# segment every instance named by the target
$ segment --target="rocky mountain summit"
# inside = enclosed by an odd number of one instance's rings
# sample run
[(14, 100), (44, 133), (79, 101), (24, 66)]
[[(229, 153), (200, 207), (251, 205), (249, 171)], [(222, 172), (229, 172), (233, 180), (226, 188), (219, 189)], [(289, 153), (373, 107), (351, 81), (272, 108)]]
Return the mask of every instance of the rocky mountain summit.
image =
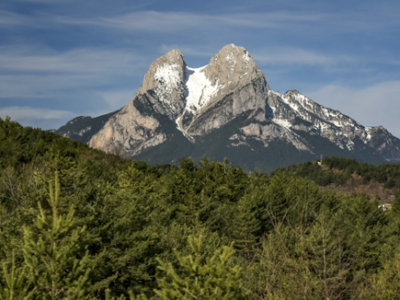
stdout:
[(90, 119), (74, 119), (85, 125), (82, 128), (66, 124), (57, 133), (87, 142), (91, 147), (137, 159), (142, 159), (154, 163), (173, 163), (183, 156), (190, 156), (196, 160), (205, 155), (220, 160), (227, 156), (234, 164), (240, 164), (246, 169), (270, 170), (274, 168), (317, 158), (321, 155), (330, 155), (350, 157), (374, 163), (387, 162), (400, 162), (400, 140), (392, 135), (382, 127), (366, 127), (340, 112), (320, 105), (295, 90), (289, 91), (282, 95), (271, 90), (264, 75), (246, 49), (231, 44), (222, 48), (220, 52), (211, 59), (209, 64), (200, 68), (192, 68), (186, 65), (183, 54), (178, 50), (172, 50), (153, 62), (135, 96), (120, 111), (97, 118), (96, 126), (91, 126)]

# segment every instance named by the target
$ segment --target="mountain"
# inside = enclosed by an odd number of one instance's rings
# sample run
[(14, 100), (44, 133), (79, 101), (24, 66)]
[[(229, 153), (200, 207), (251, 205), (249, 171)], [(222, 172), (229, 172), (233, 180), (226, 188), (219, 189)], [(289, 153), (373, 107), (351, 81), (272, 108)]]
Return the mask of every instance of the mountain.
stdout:
[(178, 50), (172, 50), (153, 62), (134, 98), (122, 109), (112, 114), (99, 117), (96, 128), (93, 124), (95, 119), (75, 119), (57, 131), (66, 136), (88, 142), (91, 147), (152, 163), (175, 163), (181, 156), (190, 156), (197, 162), (203, 155), (220, 160), (227, 156), (230, 161), (248, 170), (256, 168), (267, 172), (275, 168), (318, 158), (322, 155), (348, 157), (372, 163), (393, 162), (400, 162), (400, 140), (381, 127), (366, 127), (338, 111), (320, 105), (295, 90), (289, 91), (282, 95), (271, 90), (264, 75), (246, 49), (231, 44), (222, 48), (220, 52), (212, 57), (209, 64), (200, 68), (192, 68), (186, 65), (183, 54)]
[(63, 126), (53, 132), (61, 136), (68, 137), (79, 142), (88, 143), (93, 135), (100, 131), (101, 129), (111, 116), (119, 111), (117, 111), (110, 113), (94, 118), (87, 116), (83, 116), (77, 117), (68, 122)]

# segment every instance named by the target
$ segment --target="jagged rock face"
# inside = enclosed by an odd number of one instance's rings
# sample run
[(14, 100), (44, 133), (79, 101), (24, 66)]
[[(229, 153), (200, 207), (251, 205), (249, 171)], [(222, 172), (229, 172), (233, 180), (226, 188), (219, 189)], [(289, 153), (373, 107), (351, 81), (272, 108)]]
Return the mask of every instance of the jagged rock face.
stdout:
[[(187, 68), (194, 73), (187, 72), (186, 82), (187, 100), (188, 105), (181, 117), (177, 121), (178, 127), (187, 136), (193, 140), (197, 136), (201, 136), (221, 127), (226, 124), (240, 114), (250, 110), (265, 110), (265, 102), (266, 94), (269, 89), (264, 75), (246, 49), (231, 44), (226, 46), (216, 55), (212, 58), (207, 66), (197, 69), (193, 69)], [(191, 85), (192, 80), (191, 76), (198, 76), (197, 73), (204, 77), (202, 86), (205, 87), (199, 89)], [(192, 101), (192, 94), (196, 95), (201, 94), (198, 103), (195, 96), (196, 101)]]
[[(200, 68), (191, 68), (185, 63), (183, 54), (178, 50), (173, 50), (153, 62), (134, 98), (122, 109), (111, 116), (101, 129), (94, 132), (88, 145), (105, 151), (148, 159), (145, 153), (153, 153), (151, 157), (158, 162), (166, 162), (177, 161), (178, 156), (201, 155), (200, 148), (211, 154), (227, 151), (233, 155), (237, 153), (252, 153), (256, 151), (260, 161), (268, 161), (268, 155), (279, 158), (280, 151), (290, 153), (292, 163), (301, 162), (295, 158), (304, 159), (319, 158), (319, 154), (331, 155), (372, 158), (376, 161), (400, 162), (400, 140), (393, 136), (382, 127), (365, 127), (349, 117), (339, 112), (320, 105), (295, 90), (289, 91), (282, 95), (270, 89), (264, 75), (246, 49), (231, 44), (222, 48), (220, 52), (211, 59), (208, 65)], [(165, 154), (151, 149), (162, 149), (162, 147), (170, 149), (168, 158), (162, 159)], [(210, 153), (206, 151), (208, 146), (203, 143), (211, 143), (220, 145)], [(260, 149), (279, 149), (277, 154)], [(83, 135), (89, 130), (87, 126), (80, 131)], [(238, 163), (245, 158), (239, 155)]]
[(239, 139), (241, 138), (245, 140), (249, 137), (262, 142), (266, 148), (270, 144), (268, 143), (276, 139), (283, 139), (292, 144), (298, 149), (304, 151), (312, 152), (306, 145), (303, 139), (297, 134), (291, 131), (284, 127), (279, 126), (272, 124), (265, 125), (263, 126), (257, 123), (251, 123), (251, 124), (240, 129), (242, 130), (243, 136), (237, 135), (237, 134), (231, 137), (232, 140)]
[(182, 113), (184, 106), (185, 89), (184, 80), (185, 64), (182, 53), (178, 50), (172, 50), (152, 63), (149, 70), (146, 74), (143, 82), (134, 98), (119, 112), (109, 119), (100, 132), (93, 136), (89, 143), (90, 146), (108, 152), (115, 153), (126, 156), (132, 156), (140, 153), (150, 147), (160, 144), (166, 140), (166, 134), (162, 132), (159, 121), (155, 115), (163, 115), (173, 120)]
[(242, 47), (238, 47), (232, 44), (230, 44), (222, 48), (218, 54), (211, 58), (210, 62), (203, 70), (206, 76), (213, 86), (219, 86), (218, 91), (213, 101), (217, 101), (224, 97), (225, 95), (236, 92), (245, 86), (258, 79), (262, 78), (266, 87), (267, 87), (266, 81), (264, 75), (255, 62), (252, 57), (246, 49)]
[[(328, 140), (342, 149), (353, 151), (358, 151), (371, 148), (378, 152), (385, 160), (395, 162), (400, 160), (400, 140), (396, 138), (381, 126), (377, 127), (365, 127), (349, 117), (336, 110), (330, 109), (318, 104), (295, 90), (286, 92), (284, 95), (271, 91), (268, 100), (274, 115), (273, 121), (283, 127), (289, 129), (296, 131), (303, 131), (313, 135), (318, 135)], [(356, 141), (361, 142), (356, 150)]]
[(99, 133), (93, 136), (89, 143), (90, 146), (111, 153), (113, 153), (125, 156), (133, 156), (145, 150), (150, 147), (160, 144), (166, 140), (166, 135), (163, 133), (157, 130), (160, 125), (159, 121), (155, 118), (142, 113), (137, 109), (135, 101), (139, 103), (143, 101), (145, 105), (152, 105), (145, 100), (150, 100), (146, 94), (142, 96), (133, 98), (121, 111), (110, 118)]
[(391, 134), (384, 128), (381, 125), (376, 127), (367, 127), (366, 129), (367, 135), (366, 140), (367, 145), (372, 148), (377, 149), (380, 154), (388, 161), (393, 162), (400, 162), (400, 140), (395, 137)]
[(185, 71), (186, 65), (184, 61), (183, 54), (178, 50), (172, 50), (152, 63), (149, 70), (145, 75), (144, 80), (137, 93), (137, 95), (145, 94), (150, 91), (154, 92), (162, 107), (166, 111), (160, 110), (161, 113), (167, 113), (173, 120), (180, 114), (181, 114), (184, 107), (185, 87), (184, 80), (185, 82)]
[[(182, 53), (178, 50), (172, 50), (152, 63), (151, 67), (144, 77), (144, 81), (134, 98), (118, 113), (106, 123), (101, 131), (92, 137), (89, 146), (109, 152), (123, 153), (128, 156), (136, 155), (147, 148), (162, 143), (167, 139), (166, 134), (161, 127), (158, 119), (160, 115), (166, 116), (176, 123), (177, 127), (190, 141), (194, 142), (196, 136), (201, 136), (221, 127), (242, 113), (251, 110), (261, 110), (261, 116), (265, 115), (265, 100), (269, 88), (264, 75), (259, 69), (249, 53), (243, 48), (231, 44), (226, 46), (215, 56), (211, 59), (210, 64), (202, 68), (194, 69), (186, 66)], [(145, 107), (144, 112), (140, 112), (140, 107)]]
[(93, 136), (94, 135), (101, 130), (104, 125), (115, 112), (113, 112), (94, 118), (89, 117), (91, 116), (83, 116), (75, 118), (67, 123), (63, 126), (56, 130), (55, 133), (84, 143), (88, 143)]

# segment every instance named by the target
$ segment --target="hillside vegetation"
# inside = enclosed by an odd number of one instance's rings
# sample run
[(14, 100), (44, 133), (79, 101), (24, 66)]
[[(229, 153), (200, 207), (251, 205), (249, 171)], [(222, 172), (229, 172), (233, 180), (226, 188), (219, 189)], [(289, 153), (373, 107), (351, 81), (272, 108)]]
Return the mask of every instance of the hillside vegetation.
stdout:
[[(312, 172), (314, 164), (291, 167), (292, 172), (278, 170), (270, 176), (256, 171), (247, 173), (225, 161), (218, 162), (203, 158), (197, 166), (190, 158), (182, 158), (178, 167), (167, 165), (150, 166), (143, 162), (129, 160), (90, 149), (85, 145), (41, 130), (23, 127), (9, 119), (0, 120), (0, 282), (0, 299), (255, 299), (398, 299), (400, 294), (400, 210), (395, 207), (389, 211), (378, 210), (378, 202), (363, 194), (340, 194), (320, 189), (319, 171)], [(339, 183), (358, 170), (345, 163), (341, 166), (332, 158), (332, 178), (325, 185)], [(385, 184), (393, 179), (395, 188), (398, 183), (395, 167), (387, 166)], [(369, 171), (358, 175), (370, 174), (370, 180), (378, 180), (379, 171)], [(365, 169), (378, 170), (385, 167), (375, 167), (365, 164)], [(324, 160), (325, 167), (330, 169), (329, 160)], [(334, 169), (351, 171), (335, 173)]]
[(309, 162), (297, 165), (292, 165), (285, 169), (279, 169), (274, 172), (285, 172), (299, 176), (313, 181), (325, 189), (345, 193), (364, 193), (372, 199), (376, 199), (384, 203), (388, 203), (396, 205), (400, 204), (400, 164), (382, 164), (378, 166), (370, 164), (359, 162), (353, 159), (340, 158), (336, 157), (327, 157), (322, 160), (322, 165), (318, 162)]

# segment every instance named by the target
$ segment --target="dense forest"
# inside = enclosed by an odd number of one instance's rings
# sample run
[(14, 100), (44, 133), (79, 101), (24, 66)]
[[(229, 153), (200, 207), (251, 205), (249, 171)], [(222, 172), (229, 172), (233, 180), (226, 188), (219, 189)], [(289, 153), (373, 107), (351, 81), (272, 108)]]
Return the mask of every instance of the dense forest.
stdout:
[[(334, 157), (327, 157), (322, 160), (320, 164), (313, 162), (304, 163), (297, 165), (292, 165), (285, 169), (278, 169), (274, 172), (287, 171), (290, 173), (296, 173), (298, 176), (309, 179), (316, 182), (319, 186), (325, 186), (331, 184), (341, 185), (351, 178), (353, 174), (356, 174), (362, 178), (362, 182), (366, 184), (373, 180), (384, 184), (384, 188), (393, 188), (397, 190), (400, 189), (400, 165), (396, 164), (382, 164), (378, 166), (357, 161), (353, 159)], [(331, 170), (337, 170), (342, 172), (335, 172)]]
[(197, 166), (190, 158), (182, 158), (178, 167), (169, 165), (153, 166), (97, 151), (85, 145), (39, 129), (25, 128), (7, 118), (0, 123), (0, 299), (269, 299), (400, 299), (400, 209), (396, 205), (390, 210), (384, 211), (378, 208), (379, 202), (361, 193), (343, 194), (323, 190), (318, 186), (343, 183), (355, 172), (366, 181), (376, 180), (392, 188), (399, 187), (399, 165), (374, 166), (336, 158), (325, 158), (322, 165), (310, 163), (278, 170), (269, 175), (255, 171), (247, 173), (231, 165), (228, 160), (218, 162), (203, 158)]

